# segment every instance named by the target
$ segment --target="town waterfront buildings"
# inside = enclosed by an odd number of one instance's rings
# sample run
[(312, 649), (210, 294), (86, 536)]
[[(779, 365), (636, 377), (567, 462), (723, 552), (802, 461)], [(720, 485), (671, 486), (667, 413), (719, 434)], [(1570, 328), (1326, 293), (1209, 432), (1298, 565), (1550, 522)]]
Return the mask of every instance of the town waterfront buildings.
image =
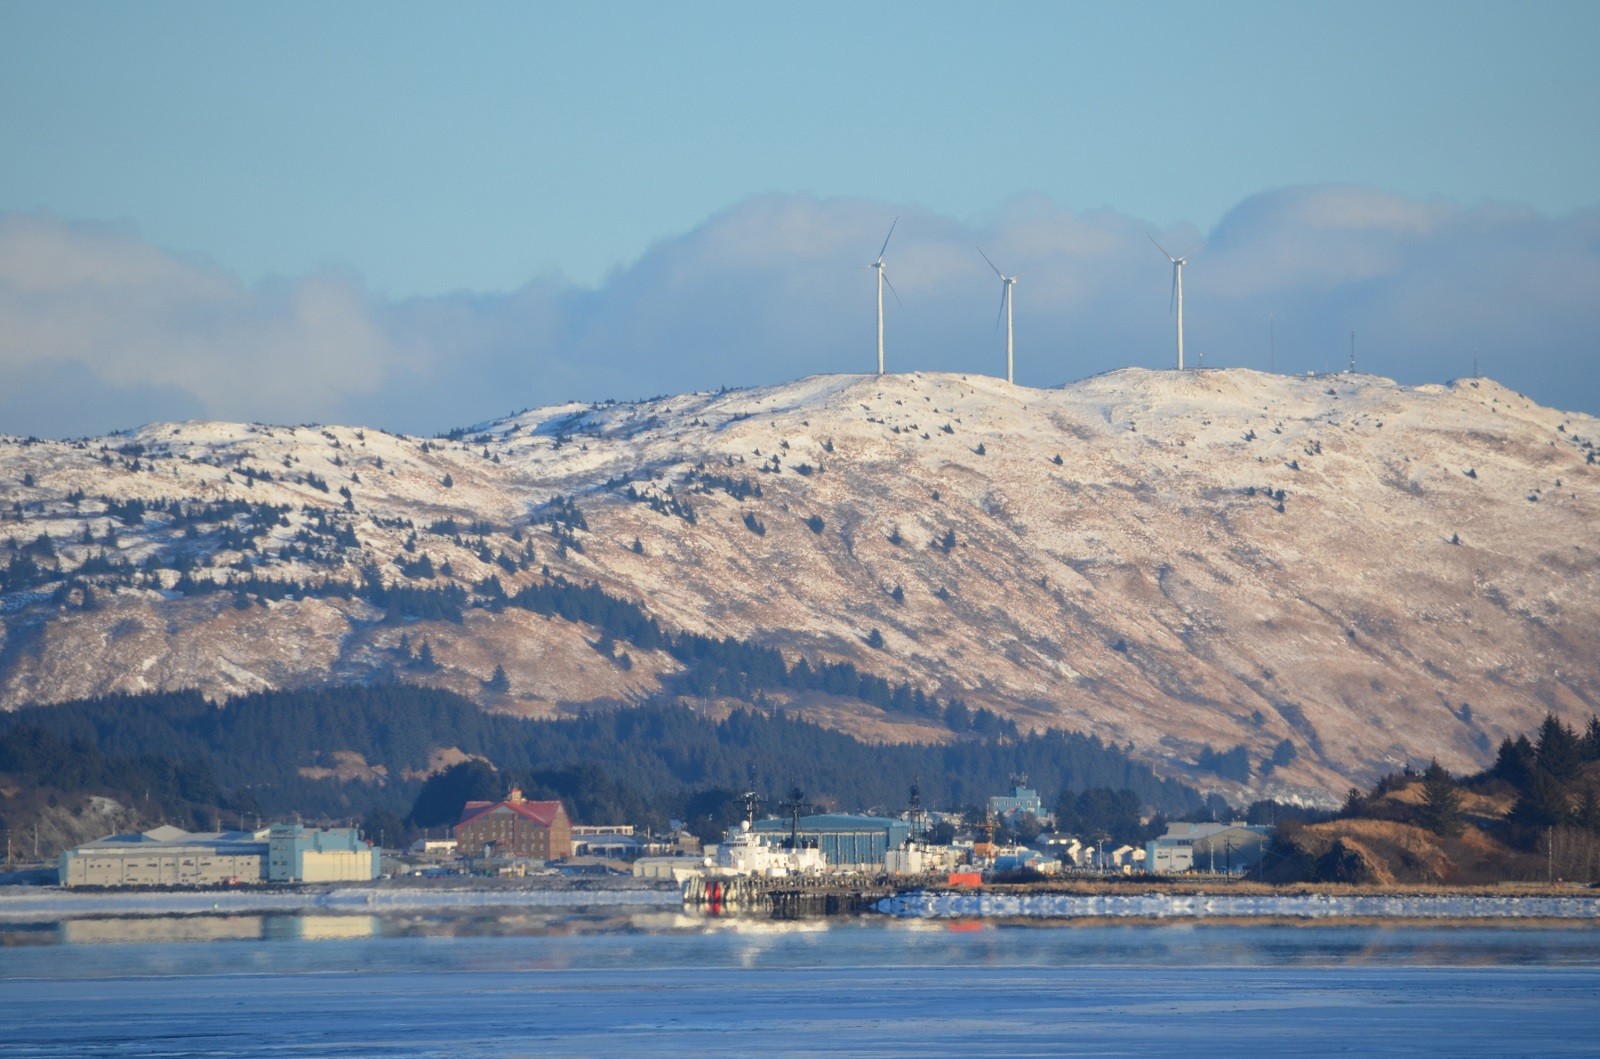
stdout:
[(563, 804), (558, 801), (527, 801), (519, 788), (513, 788), (505, 799), (499, 802), (471, 801), (466, 803), (455, 829), (457, 848), (461, 856), (505, 859), (546, 861), (566, 858), (572, 851), (572, 826)]
[(259, 830), (192, 833), (168, 824), (140, 833), (112, 835), (62, 853), (58, 878), (63, 887), (98, 886), (139, 886), (158, 887), (371, 880), (378, 876), (380, 851), (362, 839), (355, 828), (316, 829), (297, 824), (277, 824)]

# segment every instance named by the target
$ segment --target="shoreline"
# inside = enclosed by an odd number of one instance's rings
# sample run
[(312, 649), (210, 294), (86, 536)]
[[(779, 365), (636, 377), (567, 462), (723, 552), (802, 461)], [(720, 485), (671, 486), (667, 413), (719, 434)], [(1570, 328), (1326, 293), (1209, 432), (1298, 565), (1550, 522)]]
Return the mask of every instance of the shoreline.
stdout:
[(1600, 896), (1591, 892), (1542, 895), (1511, 895), (1500, 893), (1159, 893), (964, 892), (941, 889), (904, 893), (875, 902), (874, 911), (899, 919), (1168, 920), (1192, 921), (1222, 919), (1315, 921), (1338, 920), (1516, 921), (1532, 919), (1600, 924)]
[[(1600, 891), (1573, 885), (1516, 884), (1508, 886), (1270, 886), (1210, 879), (1195, 882), (1082, 880), (1052, 884), (995, 884), (975, 890), (913, 885), (871, 904), (860, 914), (900, 919), (1069, 920), (1185, 920), (1386, 920), (1554, 921), (1600, 923)], [(517, 879), (412, 879), (270, 888), (67, 890), (58, 887), (0, 886), (0, 922), (33, 922), (72, 919), (247, 914), (405, 914), (496, 909), (557, 910), (680, 910), (686, 906), (678, 885), (630, 878), (534, 877)]]
[(99, 917), (135, 917), (257, 913), (382, 914), (481, 909), (577, 909), (593, 907), (651, 909), (682, 908), (682, 897), (677, 887), (625, 885), (633, 880), (578, 881), (568, 880), (515, 880), (525, 885), (393, 885), (389, 880), (371, 883), (329, 884), (271, 888), (67, 890), (57, 887), (0, 887), (0, 923)]

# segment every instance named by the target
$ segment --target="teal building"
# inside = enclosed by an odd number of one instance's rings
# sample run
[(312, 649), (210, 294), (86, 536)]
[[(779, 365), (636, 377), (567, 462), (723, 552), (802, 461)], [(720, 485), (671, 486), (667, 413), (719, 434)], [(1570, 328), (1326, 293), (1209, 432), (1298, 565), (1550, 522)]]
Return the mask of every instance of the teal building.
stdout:
[(380, 850), (363, 840), (356, 828), (309, 829), (297, 823), (273, 825), (268, 832), (267, 880), (271, 882), (322, 882), (372, 880), (380, 874)]

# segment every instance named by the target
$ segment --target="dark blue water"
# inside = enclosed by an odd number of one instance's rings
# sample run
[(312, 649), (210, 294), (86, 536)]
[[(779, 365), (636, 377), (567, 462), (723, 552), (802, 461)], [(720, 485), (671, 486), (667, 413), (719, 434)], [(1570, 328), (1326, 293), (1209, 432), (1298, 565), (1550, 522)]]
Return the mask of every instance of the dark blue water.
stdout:
[(890, 922), (874, 918), (797, 924), (713, 921), (669, 914), (599, 916), (548, 914), (419, 917), (190, 917), (185, 919), (80, 921), (0, 930), (0, 1056), (530, 1056), (668, 1051), (692, 1054), (1239, 1054), (1593, 1055), (1600, 1051), (1600, 930), (1593, 926), (1198, 924), (1004, 925)]

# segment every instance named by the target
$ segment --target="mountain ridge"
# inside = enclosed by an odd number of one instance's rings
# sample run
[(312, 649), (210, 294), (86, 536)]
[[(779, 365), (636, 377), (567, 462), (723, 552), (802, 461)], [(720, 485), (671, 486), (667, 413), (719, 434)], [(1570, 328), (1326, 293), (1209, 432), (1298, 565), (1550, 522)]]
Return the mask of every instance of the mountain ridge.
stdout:
[[(642, 701), (669, 689), (683, 663), (665, 652), (612, 643), (594, 626), (496, 604), (491, 577), (507, 595), (557, 576), (639, 606), (665, 628), (777, 647), (790, 660), (836, 661), (1034, 726), (1090, 731), (1192, 779), (1203, 748), (1246, 747), (1250, 790), (1317, 794), (1432, 756), (1457, 770), (1484, 765), (1499, 737), (1528, 728), (1549, 709), (1577, 723), (1600, 704), (1594, 633), (1600, 597), (1595, 545), (1600, 420), (1544, 408), (1484, 378), (1411, 388), (1366, 375), (1277, 376), (1230, 368), (1164, 373), (1130, 368), (1045, 391), (974, 375), (815, 376), (777, 387), (532, 409), (429, 440), (352, 427), (171, 423), (74, 443), (0, 438), (1, 562), (0, 704), (6, 708), (116, 691), (199, 687), (214, 697), (274, 687), (398, 677), (462, 691), (490, 708), (537, 715)], [(870, 740), (951, 739), (937, 719), (894, 715), (839, 696), (803, 693), (773, 701)], [(363, 583), (459, 595), (460, 622), (376, 605)], [(347, 595), (265, 590), (271, 580), (350, 585)], [(257, 585), (209, 594), (185, 591), (228, 578)], [(1293, 756), (1263, 777), (1261, 767), (1287, 740)], [(149, 569), (96, 574), (95, 557)], [(425, 639), (438, 669), (419, 669), (412, 656)], [(39, 571), (30, 584), (15, 576), (24, 559)]]

